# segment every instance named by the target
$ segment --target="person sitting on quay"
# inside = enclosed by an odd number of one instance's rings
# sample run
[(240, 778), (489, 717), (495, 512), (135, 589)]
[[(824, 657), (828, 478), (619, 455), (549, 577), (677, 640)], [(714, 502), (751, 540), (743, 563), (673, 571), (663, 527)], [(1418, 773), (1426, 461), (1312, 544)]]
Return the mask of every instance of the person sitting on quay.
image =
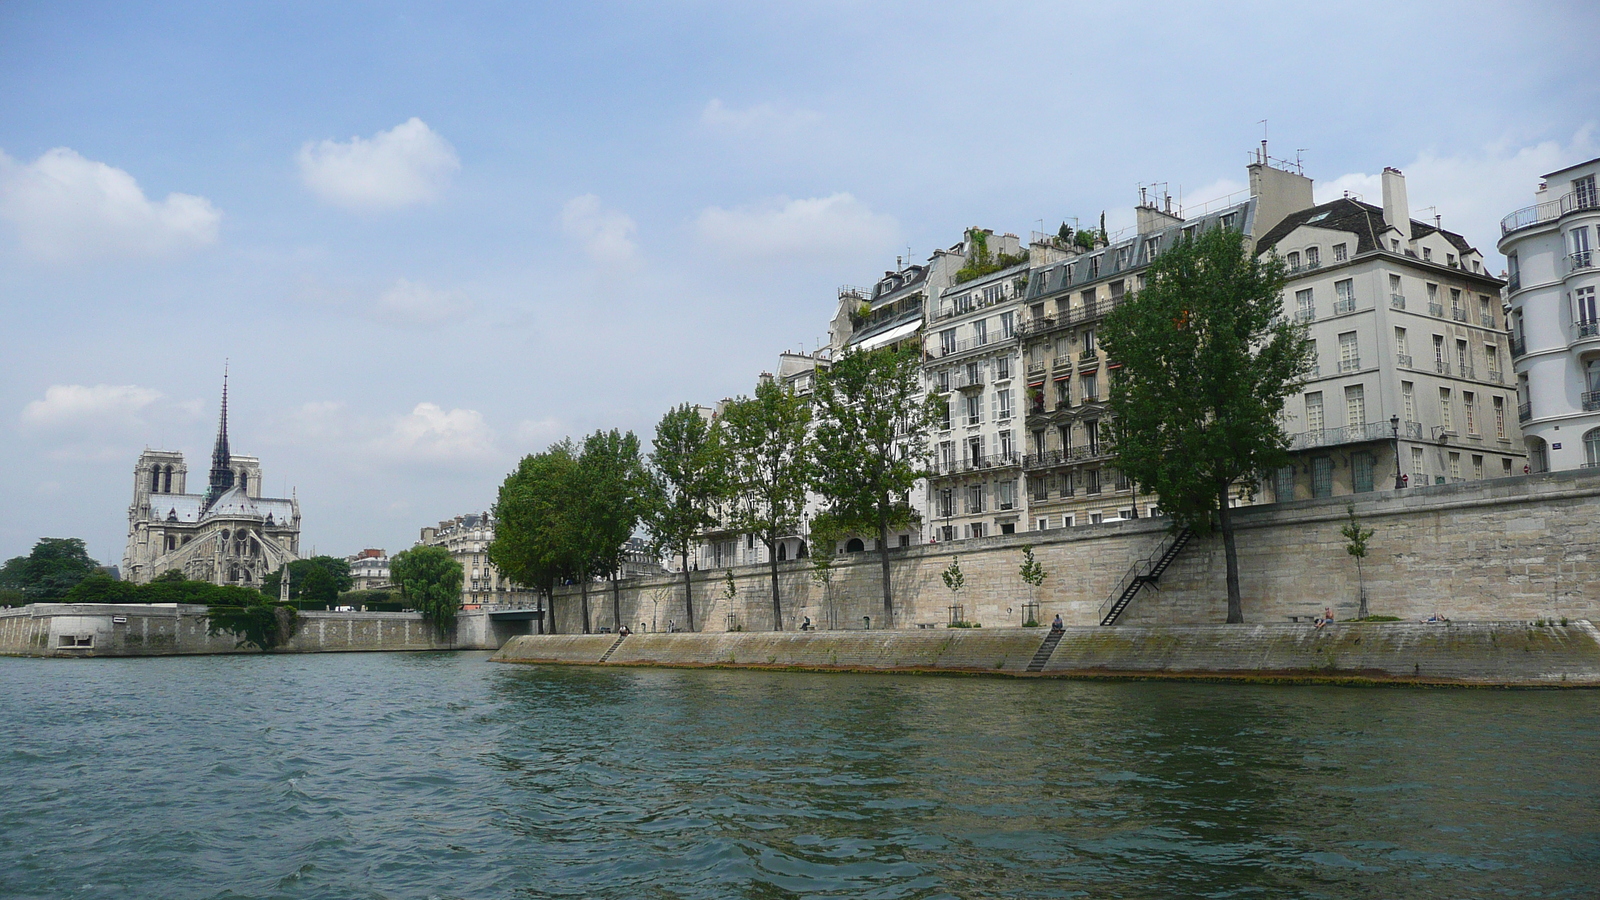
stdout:
[(1315, 619), (1314, 624), (1316, 629), (1319, 630), (1328, 625), (1334, 623), (1334, 616), (1330, 608), (1325, 608), (1324, 615)]
[(1055, 632), (1060, 632), (1064, 631), (1064, 623), (1059, 613), (1054, 616), (1050, 631)]

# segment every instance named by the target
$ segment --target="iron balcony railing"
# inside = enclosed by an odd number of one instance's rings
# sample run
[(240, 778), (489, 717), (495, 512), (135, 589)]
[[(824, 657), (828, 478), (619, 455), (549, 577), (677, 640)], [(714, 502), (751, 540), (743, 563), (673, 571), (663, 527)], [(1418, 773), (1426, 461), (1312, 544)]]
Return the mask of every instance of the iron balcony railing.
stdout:
[(1334, 306), (1334, 314), (1339, 315), (1353, 313), (1357, 307), (1354, 298), (1336, 299)]
[(1051, 450), (1026, 455), (1023, 459), (1022, 465), (1024, 469), (1037, 469), (1101, 459), (1113, 455), (1111, 442), (1102, 440), (1096, 445), (1084, 445), (1063, 449)]
[(1518, 404), (1518, 416), (1519, 422), (1525, 422), (1532, 418), (1531, 406), (1531, 402), (1523, 402)]
[(1397, 293), (1391, 293), (1390, 302), (1393, 309), (1406, 310), (1406, 298), (1403, 294)]
[(1510, 349), (1511, 355), (1515, 358), (1525, 355), (1526, 351), (1525, 339), (1513, 335), (1510, 340)]
[(1120, 296), (1091, 301), (1052, 316), (1036, 317), (1025, 321), (1018, 326), (1017, 333), (1020, 337), (1025, 337), (1041, 335), (1067, 327), (1100, 319), (1124, 303), (1131, 294), (1126, 293)]
[(1487, 328), (1496, 328), (1496, 320), (1494, 315), (1489, 313), (1480, 313), (1480, 325)]
[(1469, 380), (1476, 380), (1475, 367), (1471, 365), (1462, 364), (1459, 368), (1459, 373), (1461, 378)]
[(1073, 365), (1073, 361), (1070, 354), (1061, 354), (1055, 358), (1052, 368), (1056, 371), (1070, 371)]
[(1295, 311), (1294, 320), (1298, 323), (1308, 323), (1314, 321), (1316, 317), (1314, 308), (1302, 308)]
[(1600, 321), (1580, 321), (1574, 323), (1575, 338), (1582, 339), (1600, 335)]
[(1445, 311), (1443, 305), (1437, 302), (1429, 302), (1429, 315), (1438, 318), (1444, 318)]
[(960, 371), (952, 373), (950, 380), (950, 386), (955, 389), (980, 388), (984, 385), (985, 379), (984, 371), (974, 372)]
[(1596, 264), (1596, 252), (1592, 250), (1583, 250), (1567, 255), (1568, 266), (1568, 273), (1593, 268)]
[(1569, 212), (1580, 209), (1596, 208), (1600, 203), (1591, 193), (1571, 192), (1556, 200), (1549, 201), (1520, 209), (1503, 218), (1501, 224), (1502, 235), (1557, 219)]
[(1352, 357), (1341, 359), (1339, 363), (1339, 370), (1341, 373), (1358, 371), (1361, 367), (1359, 356), (1352, 356)]
[(1587, 391), (1582, 393), (1582, 406), (1584, 411), (1593, 411), (1600, 410), (1600, 391)]
[(1397, 354), (1396, 360), (1398, 366), (1405, 368), (1413, 368), (1413, 357), (1407, 354)]
[[(1395, 435), (1393, 426), (1388, 422), (1375, 422), (1315, 430), (1289, 435), (1289, 450), (1296, 451), (1319, 447), (1393, 439)], [(1421, 439), (1422, 427), (1420, 423), (1406, 422), (1402, 424), (1400, 438)]]
[(988, 470), (1018, 466), (1020, 462), (1018, 454), (1014, 452), (947, 460), (935, 459), (930, 465), (930, 474), (937, 476), (957, 474), (967, 472)]
[(1451, 375), (1451, 366), (1447, 361), (1440, 359), (1435, 359), (1435, 369), (1438, 374), (1447, 375)]
[(1487, 379), (1490, 381), (1503, 384), (1505, 383), (1505, 376), (1503, 371), (1496, 369), (1489, 369), (1487, 372)]
[(1027, 372), (1030, 376), (1044, 373), (1048, 368), (1047, 362), (1040, 360), (1030, 360), (1027, 365)]
[(1451, 316), (1455, 321), (1464, 322), (1469, 321), (1467, 310), (1459, 307), (1453, 307), (1451, 311)]

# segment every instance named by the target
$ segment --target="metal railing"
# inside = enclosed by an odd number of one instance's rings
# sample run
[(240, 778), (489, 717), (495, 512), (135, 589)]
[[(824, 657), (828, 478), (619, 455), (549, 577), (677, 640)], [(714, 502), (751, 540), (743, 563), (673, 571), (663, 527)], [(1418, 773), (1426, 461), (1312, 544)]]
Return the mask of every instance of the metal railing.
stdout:
[(1336, 299), (1333, 310), (1335, 315), (1339, 315), (1353, 313), (1356, 309), (1356, 303), (1354, 298)]
[(1582, 405), (1584, 411), (1593, 411), (1600, 410), (1600, 391), (1587, 391), (1582, 393), (1581, 397)]
[(1518, 416), (1519, 422), (1525, 422), (1531, 419), (1532, 415), (1531, 408), (1531, 402), (1523, 402), (1518, 404)]
[(1494, 369), (1487, 370), (1487, 379), (1493, 382), (1503, 384), (1505, 383), (1505, 375), (1502, 370)]
[(1443, 305), (1437, 302), (1429, 302), (1429, 315), (1438, 318), (1444, 318), (1445, 311)]
[(1303, 308), (1295, 310), (1294, 319), (1296, 323), (1308, 323), (1314, 321), (1316, 317), (1314, 308)]
[(1573, 192), (1554, 200), (1519, 209), (1503, 218), (1501, 224), (1502, 235), (1557, 219), (1572, 210), (1594, 208), (1600, 205), (1595, 196)]
[(1027, 365), (1027, 375), (1042, 374), (1047, 371), (1048, 367), (1047, 363), (1043, 360), (1030, 360)]
[(1055, 358), (1052, 367), (1055, 371), (1070, 370), (1074, 364), (1070, 354), (1061, 354)]
[(1480, 313), (1480, 326), (1488, 328), (1496, 328), (1496, 321), (1495, 316), (1491, 313)]
[(1476, 380), (1475, 367), (1471, 365), (1461, 365), (1459, 374), (1461, 378), (1469, 380)]
[(1352, 357), (1339, 360), (1339, 370), (1341, 373), (1358, 371), (1361, 367), (1359, 356), (1352, 356)]
[(1574, 329), (1576, 338), (1581, 339), (1600, 335), (1600, 321), (1579, 321), (1574, 323)]
[(1595, 267), (1596, 254), (1594, 250), (1583, 250), (1567, 255), (1568, 273)]
[(1451, 312), (1451, 316), (1455, 321), (1464, 322), (1470, 321), (1466, 309), (1458, 307), (1452, 307)]
[(1397, 354), (1396, 361), (1398, 366), (1406, 368), (1414, 368), (1413, 363), (1413, 358), (1408, 354)]
[(1084, 445), (1064, 449), (1048, 450), (1041, 453), (1028, 454), (1023, 458), (1022, 465), (1024, 469), (1036, 469), (1081, 462), (1112, 456), (1112, 446), (1110, 441), (1100, 441), (1098, 446)]
[(1404, 295), (1399, 293), (1391, 293), (1390, 302), (1392, 308), (1402, 310), (1406, 310), (1406, 299)]
[(1447, 361), (1439, 359), (1435, 359), (1435, 369), (1438, 374), (1447, 375), (1451, 375), (1451, 366)]
[(984, 371), (974, 372), (959, 371), (952, 373), (950, 380), (950, 386), (955, 389), (980, 388), (985, 384)]
[[(1393, 428), (1389, 422), (1373, 422), (1364, 424), (1314, 430), (1289, 436), (1289, 450), (1294, 451), (1327, 446), (1392, 439), (1394, 435)], [(1421, 427), (1419, 423), (1406, 422), (1403, 437), (1413, 437), (1412, 427), (1415, 426), (1415, 439), (1420, 439)]]
[(1519, 357), (1525, 355), (1526, 351), (1526, 346), (1525, 339), (1514, 336), (1510, 338), (1510, 351), (1513, 358)]
[(1013, 467), (1020, 465), (1020, 459), (1016, 452), (983, 455), (985, 456), (961, 458), (953, 460), (935, 460), (930, 463), (929, 470), (931, 475), (939, 476), (974, 471)]

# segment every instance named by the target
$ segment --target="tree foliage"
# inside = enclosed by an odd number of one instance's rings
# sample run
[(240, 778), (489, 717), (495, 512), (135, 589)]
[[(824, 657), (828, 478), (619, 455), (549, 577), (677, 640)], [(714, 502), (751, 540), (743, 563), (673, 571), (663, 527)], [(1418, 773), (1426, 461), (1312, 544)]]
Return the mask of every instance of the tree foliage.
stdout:
[(753, 398), (739, 397), (725, 407), (720, 428), (726, 453), (728, 493), (725, 508), (728, 524), (738, 532), (757, 535), (769, 551), (774, 630), (782, 630), (781, 603), (776, 553), (779, 540), (799, 531), (812, 462), (812, 446), (808, 435), (811, 409), (803, 400), (771, 379), (760, 382)]
[(289, 599), (331, 604), (337, 601), (338, 595), (351, 589), (353, 581), (348, 560), (324, 555), (295, 560), (262, 578), (261, 592), (273, 598), (279, 598), (284, 567), (289, 571), (290, 588)]
[(724, 467), (720, 464), (717, 441), (711, 426), (696, 407), (684, 404), (667, 412), (658, 423), (651, 453), (642, 509), (643, 524), (657, 553), (671, 553), (681, 560), (688, 630), (695, 631), (690, 555), (699, 536), (718, 523), (712, 511), (722, 492)]
[(513, 581), (540, 590), (546, 601), (546, 632), (555, 632), (553, 592), (556, 585), (574, 576), (569, 519), (573, 514), (572, 486), (576, 478), (577, 452), (570, 440), (562, 440), (541, 453), (525, 456), (501, 485), (493, 512), (496, 522), (495, 536), (488, 548), (489, 560)]
[(1373, 528), (1364, 528), (1352, 504), (1347, 506), (1348, 521), (1341, 528), (1341, 535), (1346, 538), (1346, 552), (1357, 560), (1358, 576), (1359, 606), (1358, 617), (1365, 618), (1369, 615), (1368, 600), (1364, 584), (1363, 562), (1369, 552), (1369, 541), (1376, 534)]
[(88, 556), (84, 541), (74, 538), (42, 538), (37, 542), (28, 556), (13, 557), (0, 566), (0, 589), (18, 592), (24, 603), (61, 601), (75, 585), (99, 571), (100, 565)]
[(616, 628), (622, 625), (618, 579), (621, 570), (626, 543), (631, 538), (643, 512), (648, 489), (637, 437), (631, 432), (597, 431), (586, 438), (575, 469), (578, 481), (575, 491), (579, 514), (568, 519), (577, 529), (578, 569), (583, 589), (587, 631), (587, 589), (590, 574), (606, 574), (613, 578), (613, 621)]
[(396, 554), (390, 561), (391, 578), (408, 600), (437, 631), (441, 635), (447, 634), (455, 622), (460, 603), (464, 575), (463, 568), (444, 547), (420, 546)]
[(113, 579), (107, 575), (98, 573), (85, 578), (72, 588), (63, 599), (71, 603), (150, 604), (172, 603), (207, 606), (207, 632), (212, 635), (227, 633), (236, 637), (238, 647), (255, 647), (264, 651), (274, 649), (291, 639), (298, 628), (299, 620), (296, 611), (275, 602), (276, 598), (252, 589), (234, 585), (220, 585), (172, 577), (172, 569), (149, 584), (139, 585)]
[(833, 525), (847, 532), (870, 534), (878, 539), (882, 599), (886, 626), (893, 627), (893, 608), (889, 558), (889, 534), (914, 525), (919, 519), (908, 499), (917, 479), (925, 476), (926, 436), (934, 415), (933, 407), (923, 399), (920, 383), (921, 357), (915, 350), (884, 349), (846, 354), (817, 376), (815, 396), (817, 418), (812, 485), (826, 503)]
[(1284, 267), (1276, 258), (1262, 260), (1249, 252), (1244, 235), (1229, 229), (1214, 229), (1184, 239), (1160, 256), (1148, 271), (1146, 287), (1108, 316), (1100, 334), (1109, 356), (1125, 365), (1124, 373), (1113, 380), (1110, 399), (1118, 467), (1145, 490), (1160, 494), (1162, 510), (1172, 516), (1175, 525), (1206, 533), (1216, 527), (1222, 532), (1228, 573), (1229, 623), (1242, 621), (1237, 560), (1227, 493), (1236, 482), (1253, 487), (1255, 475), (1286, 463), (1287, 440), (1279, 425), (1285, 401), (1301, 385), (1314, 353), (1303, 329), (1280, 315)]

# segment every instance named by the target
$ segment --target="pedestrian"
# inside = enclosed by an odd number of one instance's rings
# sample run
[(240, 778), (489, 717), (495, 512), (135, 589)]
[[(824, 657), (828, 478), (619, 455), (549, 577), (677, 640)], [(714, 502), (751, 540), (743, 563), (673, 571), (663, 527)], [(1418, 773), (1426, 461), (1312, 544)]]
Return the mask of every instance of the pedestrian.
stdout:
[(1325, 608), (1325, 612), (1323, 616), (1317, 619), (1315, 623), (1315, 628), (1319, 630), (1328, 625), (1334, 622), (1334, 616), (1330, 608)]
[(1054, 616), (1054, 617), (1051, 627), (1051, 632), (1059, 632), (1064, 631), (1064, 626), (1063, 621), (1059, 613)]

